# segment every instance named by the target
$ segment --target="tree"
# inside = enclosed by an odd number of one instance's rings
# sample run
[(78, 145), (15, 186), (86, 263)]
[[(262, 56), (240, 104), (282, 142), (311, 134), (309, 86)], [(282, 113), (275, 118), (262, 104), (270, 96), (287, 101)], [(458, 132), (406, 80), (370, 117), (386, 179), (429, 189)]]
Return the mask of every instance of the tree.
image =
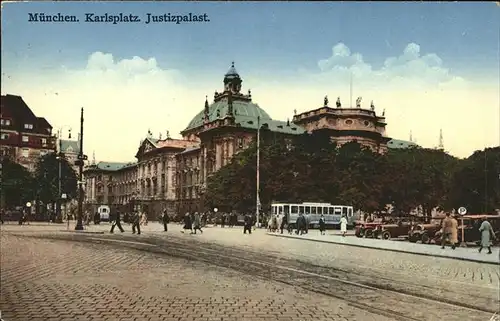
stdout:
[(452, 178), (452, 186), (449, 193), (448, 206), (455, 209), (462, 206), (466, 207), (469, 213), (491, 213), (500, 208), (500, 146), (493, 148), (487, 148), (482, 151), (477, 151), (468, 158), (464, 160)]
[(30, 173), (26, 168), (19, 164), (14, 162), (8, 158), (5, 158), (2, 162), (2, 187), (1, 185), (2, 200), (6, 203), (2, 204), (8, 208), (12, 208), (16, 206), (23, 206), (27, 202), (33, 200), (34, 192), (34, 180)]
[[(56, 154), (52, 153), (41, 157), (37, 163), (34, 175), (36, 182), (36, 187), (37, 199), (45, 204), (55, 203), (61, 196), (59, 193), (59, 161)], [(62, 157), (61, 162), (61, 193), (67, 194), (67, 200), (71, 200), (77, 196), (77, 177), (75, 172), (66, 159)]]

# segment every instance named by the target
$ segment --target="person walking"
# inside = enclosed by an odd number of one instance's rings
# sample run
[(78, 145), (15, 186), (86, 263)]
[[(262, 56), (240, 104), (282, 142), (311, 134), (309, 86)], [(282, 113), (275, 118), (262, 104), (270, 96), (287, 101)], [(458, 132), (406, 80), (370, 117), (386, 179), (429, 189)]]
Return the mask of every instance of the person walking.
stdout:
[(346, 218), (345, 215), (343, 215), (340, 220), (340, 225), (341, 229), (342, 237), (345, 237), (347, 232), (347, 223), (348, 223)]
[(110, 233), (114, 233), (114, 229), (116, 225), (123, 234), (124, 230), (121, 225), (120, 221), (121, 217), (120, 212), (117, 210), (115, 213), (115, 218), (112, 225), (110, 232)]
[(247, 230), (250, 235), (252, 232), (252, 217), (248, 214), (246, 214), (244, 218), (244, 234), (247, 234)]
[(451, 217), (451, 230), (450, 241), (452, 244), (452, 249), (455, 249), (456, 245), (459, 243), (458, 238), (458, 222), (453, 214)]
[(168, 224), (170, 221), (168, 214), (166, 209), (164, 209), (162, 215), (162, 221), (164, 229), (164, 232), (167, 232), (168, 230)]
[[(446, 213), (446, 217), (443, 220), (442, 225), (442, 229), (441, 248), (444, 249), (446, 244), (447, 243), (451, 243), (451, 239), (453, 227), (453, 222), (450, 216), (450, 213)], [(455, 244), (452, 244), (452, 249), (455, 249)]]
[(323, 235), (325, 234), (325, 230), (326, 230), (325, 226), (326, 226), (324, 217), (325, 216), (321, 215), (319, 221), (319, 226), (320, 234)]
[(490, 222), (485, 218), (483, 218), (483, 220), (480, 227), (479, 226), (479, 230), (481, 233), (481, 242), (479, 250), (480, 254), (482, 250), (485, 246), (488, 250), (487, 254), (492, 254), (491, 247), (491, 241), (492, 237), (494, 240), (495, 236), (495, 235), (492, 227)]
[(191, 217), (189, 213), (189, 212), (185, 214), (184, 219), (184, 224), (182, 233), (185, 233), (186, 230), (189, 230), (193, 235), (192, 226), (192, 222)]
[(198, 212), (196, 212), (194, 213), (193, 226), (193, 230), (195, 235), (197, 230), (199, 230), (203, 235), (203, 230), (201, 228), (201, 220), (200, 216)]
[(134, 211), (132, 217), (132, 233), (135, 234), (137, 228), (137, 234), (139, 235), (141, 234), (140, 225), (141, 216), (139, 212), (138, 211)]

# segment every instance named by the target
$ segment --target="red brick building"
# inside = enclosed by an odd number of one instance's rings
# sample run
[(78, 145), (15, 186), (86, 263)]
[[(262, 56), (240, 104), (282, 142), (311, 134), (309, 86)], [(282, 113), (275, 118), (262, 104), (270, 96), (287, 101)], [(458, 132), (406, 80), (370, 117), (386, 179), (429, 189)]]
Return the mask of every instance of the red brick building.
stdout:
[(27, 104), (23, 101), (22, 97), (14, 95), (1, 95), (1, 105), (0, 114), (1, 122), (0, 153), (1, 157), (8, 157), (24, 166), (32, 172), (34, 169), (39, 157), (56, 150), (56, 140), (52, 133), (52, 127), (45, 118), (36, 116)]

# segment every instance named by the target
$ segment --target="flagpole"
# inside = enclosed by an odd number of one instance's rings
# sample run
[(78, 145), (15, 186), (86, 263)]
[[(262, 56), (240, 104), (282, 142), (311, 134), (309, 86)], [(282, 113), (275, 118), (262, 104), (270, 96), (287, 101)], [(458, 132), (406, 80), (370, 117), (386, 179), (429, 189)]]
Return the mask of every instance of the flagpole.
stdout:
[(350, 75), (350, 107), (348, 108), (352, 108), (353, 104), (352, 106), (353, 92), (353, 74), (351, 70)]
[(259, 214), (260, 204), (260, 198), (259, 194), (260, 186), (260, 116), (258, 116), (257, 119), (257, 153), (256, 174), (256, 227), (259, 227), (259, 220), (260, 212)]

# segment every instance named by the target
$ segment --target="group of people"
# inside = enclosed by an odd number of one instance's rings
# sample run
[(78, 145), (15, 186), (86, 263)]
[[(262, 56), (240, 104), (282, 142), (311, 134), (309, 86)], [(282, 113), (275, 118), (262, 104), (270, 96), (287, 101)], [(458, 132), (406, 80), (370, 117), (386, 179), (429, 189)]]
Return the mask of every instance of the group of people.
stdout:
[[(288, 233), (291, 234), (293, 233), (293, 225), (287, 223), (287, 219), (285, 215), (273, 215), (268, 222), (268, 231), (273, 232), (280, 230), (282, 235), (284, 230), (287, 229)], [(303, 235), (308, 233), (310, 223), (304, 214), (300, 214), (296, 221), (296, 227), (295, 234), (299, 235)], [(347, 226), (348, 222), (346, 217), (343, 215), (340, 220), (341, 236), (345, 237), (347, 230)], [(324, 215), (321, 215), (318, 222), (320, 234), (325, 236), (326, 228), (326, 223)]]
[[(455, 217), (448, 212), (442, 222), (442, 227), (441, 248), (444, 249), (447, 244), (451, 244), (451, 248), (455, 249), (457, 244), (459, 243), (458, 238), (458, 222)], [(480, 246), (478, 251), (481, 253), (484, 247), (488, 249), (487, 254), (492, 254), (491, 247), (493, 238), (495, 240), (495, 234), (492, 226), (490, 222), (484, 217), (479, 228), (481, 235)]]
[(185, 214), (184, 219), (183, 233), (189, 230), (191, 235), (192, 234), (196, 234), (197, 231), (200, 231), (200, 233), (203, 233), (203, 230), (201, 228), (202, 224), (201, 223), (201, 217), (199, 213), (197, 212), (190, 214), (189, 212)]
[[(130, 216), (129, 221), (132, 225), (132, 233), (135, 234), (137, 229), (137, 234), (141, 235), (140, 224), (141, 220), (141, 216), (139, 212), (135, 211), (131, 213), (131, 218)], [(121, 233), (125, 232), (124, 231), (123, 227), (121, 225), (121, 215), (120, 211), (116, 211), (113, 218), (110, 233), (114, 233), (115, 226), (116, 228), (117, 226)]]

